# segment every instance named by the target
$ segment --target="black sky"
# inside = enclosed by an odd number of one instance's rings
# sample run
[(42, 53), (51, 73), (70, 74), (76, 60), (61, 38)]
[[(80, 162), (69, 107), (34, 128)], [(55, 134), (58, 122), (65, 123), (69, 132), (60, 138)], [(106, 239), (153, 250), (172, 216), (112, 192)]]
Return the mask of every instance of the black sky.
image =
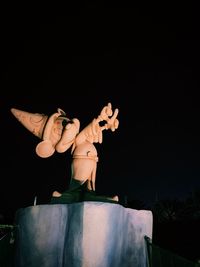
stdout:
[(47, 203), (53, 190), (65, 190), (68, 185), (70, 177), (70, 152), (55, 155), (48, 159), (41, 159), (33, 152), (39, 140), (28, 132), (10, 113), (10, 108), (15, 107), (26, 111), (50, 114), (61, 108), (71, 117), (80, 118), (82, 128), (98, 115), (104, 105), (111, 101), (113, 108), (119, 108), (119, 129), (113, 133), (105, 131), (103, 145), (96, 145), (100, 159), (97, 175), (97, 190), (102, 193), (110, 194), (115, 193), (152, 202), (156, 197), (161, 198), (169, 197), (184, 198), (192, 191), (200, 187), (200, 140), (199, 117), (200, 113), (199, 96), (199, 17), (197, 7), (189, 3), (179, 6), (172, 5), (146, 6), (139, 4), (134, 7), (107, 7), (102, 4), (85, 5), (79, 8), (71, 8), (59, 15), (48, 15), (33, 11), (22, 12), (19, 7), (7, 10), (3, 16), (2, 45), (3, 66), (0, 106), (2, 152), (1, 179), (1, 213), (12, 212), (19, 208), (31, 205), (36, 195), (39, 203)]

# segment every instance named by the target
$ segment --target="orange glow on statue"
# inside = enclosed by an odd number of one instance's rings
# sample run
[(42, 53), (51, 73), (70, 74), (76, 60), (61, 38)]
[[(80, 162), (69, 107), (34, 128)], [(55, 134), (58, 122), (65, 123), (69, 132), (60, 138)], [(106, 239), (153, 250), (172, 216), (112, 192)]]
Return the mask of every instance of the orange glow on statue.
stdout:
[[(11, 110), (14, 116), (31, 132), (42, 140), (36, 147), (36, 151), (37, 155), (43, 158), (47, 158), (54, 154), (55, 151), (62, 153), (66, 151), (71, 147), (72, 163), (71, 182), (78, 182), (80, 186), (84, 184), (89, 192), (94, 192), (95, 190), (96, 171), (97, 167), (98, 157), (97, 151), (93, 143), (102, 143), (103, 139), (103, 130), (110, 130), (114, 132), (119, 127), (119, 122), (117, 118), (119, 110), (115, 109), (113, 113), (111, 102), (108, 105), (104, 106), (100, 113), (100, 115), (87, 125), (84, 129), (80, 131), (80, 123), (77, 118), (69, 119), (62, 109), (58, 109), (57, 112), (48, 117), (47, 115), (35, 113), (35, 114), (13, 108)], [(52, 195), (54, 199), (62, 196), (63, 195), (55, 190)], [(118, 196), (110, 198), (114, 201), (118, 202)], [(104, 122), (104, 126), (100, 126), (100, 122)]]

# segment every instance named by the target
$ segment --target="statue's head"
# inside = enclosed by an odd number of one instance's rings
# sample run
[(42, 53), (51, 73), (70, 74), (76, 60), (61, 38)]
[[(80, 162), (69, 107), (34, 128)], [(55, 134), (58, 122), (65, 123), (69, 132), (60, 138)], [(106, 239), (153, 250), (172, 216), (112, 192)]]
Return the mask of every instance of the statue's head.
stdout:
[(43, 140), (36, 146), (36, 151), (37, 155), (43, 158), (50, 157), (56, 151), (61, 153), (67, 151), (71, 146), (74, 143), (76, 135), (79, 133), (80, 125), (79, 120), (75, 118), (71, 120), (67, 117), (65, 113), (62, 109), (58, 109), (56, 113), (54, 113), (50, 116), (42, 114), (36, 113), (31, 113), (13, 108), (10, 110), (13, 114), (22, 124), (25, 127), (36, 136)]

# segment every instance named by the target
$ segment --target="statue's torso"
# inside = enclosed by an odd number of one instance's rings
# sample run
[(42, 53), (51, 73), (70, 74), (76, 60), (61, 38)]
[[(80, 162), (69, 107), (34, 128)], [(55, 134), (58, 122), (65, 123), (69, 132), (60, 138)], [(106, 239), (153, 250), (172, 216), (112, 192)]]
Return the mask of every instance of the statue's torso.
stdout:
[(92, 143), (86, 141), (76, 147), (73, 153), (72, 170), (72, 178), (73, 178), (84, 181), (87, 180), (92, 180), (96, 175), (96, 167), (98, 159), (97, 156), (97, 151), (95, 147)]

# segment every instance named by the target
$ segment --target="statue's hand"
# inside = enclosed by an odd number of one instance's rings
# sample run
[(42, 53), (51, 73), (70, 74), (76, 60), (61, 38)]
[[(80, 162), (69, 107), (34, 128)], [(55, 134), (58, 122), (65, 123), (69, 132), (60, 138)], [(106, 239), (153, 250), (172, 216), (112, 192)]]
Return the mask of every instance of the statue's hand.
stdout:
[[(95, 125), (96, 123), (101, 131), (111, 129), (113, 131), (118, 128), (119, 124), (119, 122), (117, 118), (119, 111), (120, 110), (116, 109), (115, 110), (113, 115), (112, 107), (111, 103), (107, 103), (109, 104), (103, 108), (99, 116), (98, 115), (98, 119), (95, 120)], [(107, 123), (103, 126), (101, 127), (100, 128), (98, 123), (102, 121), (104, 121)]]
[(108, 117), (106, 125), (105, 124), (106, 129), (112, 129), (110, 130), (115, 131), (115, 129), (117, 129), (119, 125), (119, 119), (118, 121), (117, 116), (119, 112), (118, 108), (117, 110), (116, 108), (113, 115), (111, 118)]
[(98, 118), (100, 120), (98, 121), (103, 121), (103, 120), (107, 121), (110, 115), (111, 117), (113, 113), (111, 103), (107, 103), (109, 104), (103, 108)]

